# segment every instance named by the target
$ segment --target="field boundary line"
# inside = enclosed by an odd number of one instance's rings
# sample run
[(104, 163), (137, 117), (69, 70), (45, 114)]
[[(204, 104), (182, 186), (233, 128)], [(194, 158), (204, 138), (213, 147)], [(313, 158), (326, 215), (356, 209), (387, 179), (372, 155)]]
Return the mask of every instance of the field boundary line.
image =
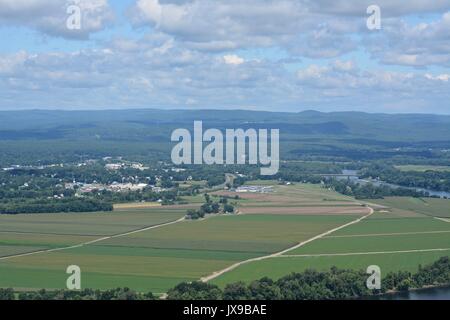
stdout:
[(345, 235), (329, 236), (323, 237), (327, 239), (338, 238), (342, 238), (363, 237), (368, 237), (387, 236), (408, 235), (430, 234), (450, 233), (450, 230), (443, 230), (441, 231), (432, 231), (414, 232), (394, 233), (390, 233), (370, 234), (363, 234)]
[(249, 263), (277, 257), (281, 256), (287, 252), (294, 250), (303, 246), (311, 242), (324, 237), (325, 236), (359, 222), (371, 216), (375, 212), (373, 208), (367, 207), (369, 210), (368, 214), (350, 222), (335, 228), (334, 228), (307, 240), (297, 244), (294, 246), (286, 249), (279, 252), (264, 256), (250, 259), (239, 262), (219, 271), (213, 273), (207, 276), (201, 278), (200, 281), (207, 282), (212, 280), (228, 272), (233, 270), (242, 265)]
[(8, 260), (9, 259), (35, 255), (43, 253), (48, 253), (66, 250), (78, 248), (96, 243), (107, 240), (121, 237), (150, 230), (163, 227), (184, 221), (186, 220), (185, 217), (180, 218), (180, 219), (173, 221), (146, 227), (131, 231), (109, 236), (105, 236), (101, 238), (92, 240), (71, 246), (56, 248), (42, 250), (25, 253), (0, 257), (0, 261)]
[(390, 251), (368, 252), (364, 252), (342, 253), (319, 254), (312, 254), (290, 255), (284, 255), (276, 257), (277, 258), (284, 258), (307, 257), (325, 257), (329, 256), (330, 257), (337, 256), (370, 255), (389, 254), (410, 253), (433, 252), (450, 251), (450, 248), (437, 248), (435, 249), (420, 249), (406, 250)]
[(73, 234), (67, 233), (69, 234), (61, 233), (56, 233), (36, 232), (32, 232), (14, 231), (10, 231), (0, 230), (0, 235), (1, 233), (10, 234), (14, 234), (29, 235), (33, 235), (56, 236), (71, 236), (78, 237), (76, 236), (83, 237), (97, 237), (104, 236), (106, 235), (94, 234)]

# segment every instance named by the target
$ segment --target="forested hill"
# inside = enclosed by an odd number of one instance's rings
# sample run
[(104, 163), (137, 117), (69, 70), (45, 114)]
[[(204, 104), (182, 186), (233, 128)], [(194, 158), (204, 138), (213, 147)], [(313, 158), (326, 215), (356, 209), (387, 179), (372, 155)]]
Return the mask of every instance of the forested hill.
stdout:
[[(345, 159), (371, 158), (382, 158), (397, 155), (410, 155), (418, 157), (434, 157), (433, 152), (446, 152), (450, 147), (450, 116), (415, 114), (372, 114), (357, 112), (342, 112), (324, 113), (313, 111), (294, 113), (268, 112), (233, 110), (220, 111), (216, 110), (114, 110), (94, 111), (54, 111), (35, 110), (31, 111), (0, 111), (0, 149), (3, 162), (9, 162), (17, 158), (17, 148), (23, 151), (42, 153), (45, 146), (49, 146), (48, 154), (57, 149), (60, 156), (69, 154), (98, 156), (102, 155), (145, 154), (151, 149), (156, 158), (167, 154), (167, 150), (170, 146), (170, 133), (176, 128), (186, 128), (192, 130), (194, 120), (203, 120), (205, 128), (278, 128), (281, 132), (283, 158), (301, 158), (307, 156), (338, 157)], [(44, 160), (48, 157), (43, 153), (40, 157)]]
[(371, 114), (359, 112), (340, 112), (324, 113), (313, 111), (307, 111), (296, 113), (264, 112), (254, 111), (232, 110), (221, 111), (217, 110), (116, 110), (94, 111), (54, 111), (33, 110), (29, 111), (0, 111), (0, 140), (19, 139), (49, 139), (78, 136), (101, 135), (133, 140), (139, 136), (144, 139), (148, 134), (141, 136), (135, 134), (144, 132), (151, 133), (153, 137), (156, 133), (177, 127), (191, 127), (194, 120), (203, 120), (206, 126), (210, 127), (227, 128), (248, 127), (257, 128), (261, 127), (280, 128), (284, 133), (304, 136), (329, 135), (374, 140), (407, 141), (450, 141), (450, 116), (438, 115), (410, 114)]

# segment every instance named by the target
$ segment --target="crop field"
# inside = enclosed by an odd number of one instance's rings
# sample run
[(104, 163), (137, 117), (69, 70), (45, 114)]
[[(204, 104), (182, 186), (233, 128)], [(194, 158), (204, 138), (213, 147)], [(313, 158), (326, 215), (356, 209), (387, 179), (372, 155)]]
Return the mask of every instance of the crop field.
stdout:
[(337, 236), (330, 236), (319, 239), (303, 247), (288, 253), (294, 255), (307, 255), (359, 253), (381, 252), (438, 249), (450, 249), (450, 230), (446, 231), (434, 231), (430, 233), (425, 232), (405, 234), (393, 234), (383, 233), (379, 235)]
[[(179, 282), (197, 280), (203, 276), (226, 267), (236, 262), (264, 255), (285, 249), (324, 231), (349, 221), (349, 217), (300, 216), (238, 215), (213, 217), (200, 221), (187, 221), (160, 228), (102, 241), (91, 245), (60, 251), (15, 258), (5, 261), (0, 261), (1, 274), (17, 274), (17, 278), (10, 276), (6, 279), (0, 279), (0, 286), (29, 287), (27, 278), (32, 283), (40, 283), (36, 287), (58, 288), (64, 286), (65, 268), (72, 263), (80, 266), (84, 273), (84, 287), (105, 288), (130, 285), (134, 282), (137, 290), (163, 292)], [(110, 279), (110, 283), (103, 280)]]
[[(107, 288), (126, 286), (138, 290), (162, 293), (182, 281), (194, 281), (238, 262), (278, 252), (356, 219), (354, 215), (330, 215), (316, 214), (312, 211), (299, 214), (285, 214), (275, 211), (271, 213), (210, 216), (200, 221), (182, 221), (157, 228), (109, 238), (89, 244), (56, 251), (39, 253), (0, 260), (0, 273), (9, 277), (0, 277), (0, 287), (14, 287), (19, 289), (64, 288), (67, 276), (65, 271), (68, 265), (78, 265), (82, 269), (82, 287)], [(9, 232), (7, 238), (2, 236), (1, 248), (5, 256), (31, 251), (68, 246), (83, 243), (124, 232), (179, 219), (191, 205), (135, 209), (121, 209), (111, 213), (68, 215), (37, 215), (4, 217), (4, 232)], [(313, 208), (331, 207), (328, 200), (340, 202), (339, 208), (363, 208), (366, 215), (368, 209), (333, 192), (307, 185), (292, 186), (278, 186), (268, 201), (286, 204), (287, 208), (292, 208), (298, 203), (314, 204)], [(237, 201), (240, 210), (260, 202), (256, 199), (241, 199)], [(201, 195), (184, 199), (195, 204), (201, 203)], [(13, 245), (17, 250), (11, 252)]]
[[(360, 269), (364, 270), (371, 265), (380, 265), (383, 274), (393, 271), (405, 270), (413, 272), (418, 270), (419, 265), (425, 265), (434, 261), (443, 256), (450, 255), (450, 223), (425, 216), (414, 218), (384, 218), (372, 216), (356, 224), (352, 225), (320, 238), (294, 250), (287, 252), (282, 256), (267, 259), (246, 264), (212, 281), (220, 285), (239, 280), (248, 282), (266, 276), (277, 278), (293, 272), (300, 272), (309, 268), (323, 270), (327, 270), (334, 266), (342, 268)], [(374, 216), (382, 214), (376, 212)]]
[(135, 203), (126, 203), (114, 204), (114, 210), (127, 209), (140, 209), (145, 208), (160, 207), (161, 205), (161, 203), (157, 202), (137, 202)]
[(248, 282), (268, 276), (274, 279), (280, 278), (294, 272), (301, 272), (307, 269), (312, 269), (324, 271), (329, 269), (333, 266), (348, 269), (366, 270), (367, 266), (377, 265), (381, 268), (382, 276), (391, 271), (397, 271), (401, 270), (413, 272), (417, 271), (419, 265), (425, 265), (433, 262), (443, 256), (450, 255), (450, 250), (446, 251), (413, 253), (400, 253), (379, 255), (379, 254), (368, 255), (338, 256), (327, 256), (293, 257), (289, 256), (283, 257), (278, 257), (245, 264), (234, 270), (224, 274), (210, 282), (223, 287), (229, 283), (240, 281)]
[(240, 198), (239, 203), (241, 204), (240, 211), (245, 214), (282, 214), (329, 215), (363, 215), (368, 213), (367, 209), (353, 199), (336, 193), (316, 185), (305, 184), (294, 186), (276, 185), (276, 182), (269, 183), (268, 181), (255, 181), (248, 184), (251, 185), (264, 185), (273, 187), (274, 192), (264, 193), (240, 193), (225, 191), (216, 192), (215, 195), (222, 195), (232, 197), (238, 196)]
[[(218, 192), (215, 195), (224, 195), (232, 197), (239, 196), (241, 205), (240, 212), (244, 214), (267, 214), (271, 215), (275, 214), (298, 215), (335, 215), (339, 216), (343, 215), (356, 216), (364, 215), (368, 213), (368, 209), (361, 204), (350, 198), (320, 187), (316, 185), (289, 186), (272, 184), (274, 191), (273, 193), (240, 193), (224, 191)], [(261, 181), (255, 181), (249, 184), (258, 185)], [(259, 185), (272, 185), (265, 181), (265, 184)]]
[(173, 248), (207, 250), (217, 250), (221, 251), (265, 253), (276, 252), (291, 246), (318, 233), (326, 231), (334, 226), (344, 224), (351, 219), (344, 217), (302, 216), (280, 215), (238, 215), (234, 216), (220, 216), (194, 222), (188, 221), (149, 232), (137, 233), (126, 237), (113, 239), (103, 242), (104, 245), (121, 246), (121, 245), (137, 247), (154, 247), (171, 249)]
[(363, 221), (350, 227), (337, 231), (328, 237), (351, 236), (368, 236), (382, 234), (401, 234), (408, 233), (431, 232), (436, 231), (438, 232), (450, 230), (450, 224), (444, 223), (436, 219), (424, 216), (423, 218), (377, 218), (375, 213), (374, 215)]
[[(219, 275), (212, 282), (222, 285), (235, 281), (250, 281), (265, 276), (275, 278), (310, 268), (327, 269), (334, 265), (349, 268), (363, 268), (376, 263), (385, 272), (393, 270), (416, 270), (420, 264), (425, 264), (450, 253), (450, 223), (418, 212), (416, 201), (420, 204), (422, 199), (392, 198), (370, 202), (377, 212), (362, 220), (370, 211), (366, 204), (315, 185), (279, 185), (275, 182), (265, 181), (265, 185), (273, 185), (273, 193), (239, 193), (239, 199), (234, 199), (235, 193), (222, 191), (213, 193), (213, 198), (222, 195), (229, 195), (237, 206), (239, 214), (210, 216), (196, 221), (181, 220), (188, 208), (197, 207), (204, 201), (203, 196), (185, 197), (186, 205), (133, 208), (128, 206), (120, 207), (109, 213), (71, 214), (55, 214), (0, 216), (0, 287), (13, 287), (20, 290), (27, 290), (64, 288), (67, 277), (66, 268), (70, 265), (79, 265), (82, 271), (82, 287), (103, 289), (126, 286), (139, 291), (161, 293), (183, 281), (193, 281), (215, 274)], [(439, 212), (439, 208), (448, 208), (448, 202), (434, 201), (439, 199), (427, 199), (427, 214)], [(256, 258), (265, 259), (240, 264)], [(237, 264), (236, 268), (228, 271), (229, 267)], [(355, 223), (341, 228), (351, 222)]]
[(182, 208), (159, 208), (143, 210), (139, 209), (117, 210), (113, 212), (97, 213), (48, 214), (18, 215), (0, 215), (0, 257), (70, 246), (91, 241), (103, 236), (108, 236), (160, 224), (179, 219), (184, 216), (186, 209)]
[(398, 197), (388, 197), (381, 200), (371, 200), (370, 202), (383, 206), (390, 208), (388, 209), (408, 211), (412, 213), (423, 215), (438, 217), (450, 218), (450, 200), (446, 199), (426, 198)]

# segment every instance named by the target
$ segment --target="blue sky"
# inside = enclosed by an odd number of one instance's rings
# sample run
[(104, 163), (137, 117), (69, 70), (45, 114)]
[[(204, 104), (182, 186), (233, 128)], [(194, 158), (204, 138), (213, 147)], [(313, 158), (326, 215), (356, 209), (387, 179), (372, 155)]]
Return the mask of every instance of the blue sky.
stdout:
[[(427, 1), (423, 0), (399, 1), (333, 0), (247, 0), (78, 0), (0, 0), (0, 84), (0, 110), (41, 109), (104, 109), (153, 108), (200, 109), (204, 108), (297, 111), (313, 109), (323, 111), (344, 111), (348, 110), (396, 113), (433, 113), (450, 114), (450, 0)], [(370, 4), (377, 4), (381, 11), (381, 30), (369, 30), (366, 25), (368, 17), (366, 10)], [(81, 15), (81, 29), (73, 31), (66, 28), (67, 8), (71, 5), (79, 6)]]

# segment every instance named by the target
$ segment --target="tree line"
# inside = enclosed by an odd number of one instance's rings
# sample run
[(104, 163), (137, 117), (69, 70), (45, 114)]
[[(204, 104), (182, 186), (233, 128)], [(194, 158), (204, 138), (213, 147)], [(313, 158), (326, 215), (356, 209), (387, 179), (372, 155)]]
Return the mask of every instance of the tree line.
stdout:
[(112, 203), (97, 199), (73, 198), (67, 198), (63, 199), (43, 199), (39, 200), (22, 199), (21, 201), (17, 199), (15, 201), (4, 203), (0, 203), (0, 214), (16, 214), (39, 213), (57, 213), (80, 212), (89, 212), (112, 211), (113, 207)]
[(390, 183), (412, 188), (420, 188), (438, 191), (450, 192), (450, 172), (429, 170), (423, 172), (415, 171), (402, 171), (392, 166), (379, 163), (375, 163), (361, 170), (361, 178), (378, 178), (383, 181)]
[(410, 197), (425, 197), (429, 196), (426, 193), (417, 191), (412, 189), (402, 188), (392, 188), (388, 186), (384, 185), (377, 186), (373, 184), (369, 183), (364, 184), (352, 182), (351, 180), (345, 180), (327, 179), (324, 186), (327, 188), (332, 189), (341, 194), (353, 197), (357, 199), (381, 199), (385, 197), (393, 196)]
[(128, 288), (117, 288), (104, 291), (98, 290), (86, 289), (78, 291), (68, 290), (64, 290), (50, 291), (43, 289), (36, 292), (16, 292), (12, 289), (0, 289), (0, 300), (154, 300), (157, 298), (151, 293), (139, 293)]

